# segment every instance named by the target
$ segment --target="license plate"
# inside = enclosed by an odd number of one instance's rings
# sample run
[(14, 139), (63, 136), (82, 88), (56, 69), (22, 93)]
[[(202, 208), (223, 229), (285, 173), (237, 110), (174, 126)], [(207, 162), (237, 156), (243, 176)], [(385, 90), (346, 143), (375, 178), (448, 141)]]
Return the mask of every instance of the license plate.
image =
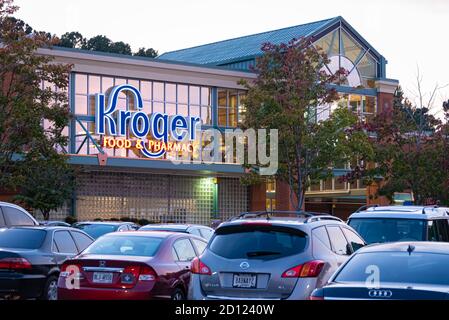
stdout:
[(113, 279), (113, 273), (106, 273), (100, 272), (97, 272), (93, 273), (93, 281), (94, 283), (107, 284), (111, 284)]
[(257, 276), (253, 274), (234, 274), (233, 279), (233, 287), (238, 288), (256, 288), (257, 286)]

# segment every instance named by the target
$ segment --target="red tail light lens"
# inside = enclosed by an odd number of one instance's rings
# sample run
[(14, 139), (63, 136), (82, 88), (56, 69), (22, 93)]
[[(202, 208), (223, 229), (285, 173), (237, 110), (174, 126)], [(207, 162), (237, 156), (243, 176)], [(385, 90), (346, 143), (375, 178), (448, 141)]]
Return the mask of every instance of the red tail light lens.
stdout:
[(209, 267), (202, 262), (201, 263), (200, 259), (197, 257), (193, 259), (191, 265), (191, 273), (196, 274), (207, 275), (211, 275), (212, 273)]
[(321, 297), (311, 296), (310, 295), (309, 300), (317, 300), (321, 301), (325, 300), (324, 297)]
[(323, 261), (315, 260), (316, 261), (311, 261), (301, 265), (299, 265), (287, 270), (282, 274), (282, 278), (300, 278), (317, 277), (320, 273), (325, 264)]
[(2, 258), (4, 259), (0, 259), (0, 269), (15, 270), (28, 270), (32, 268), (32, 266), (29, 261), (24, 258)]
[(152, 281), (156, 280), (157, 275), (155, 271), (150, 267), (146, 266), (142, 267), (141, 268), (139, 277), (139, 281)]
[(282, 275), (282, 278), (298, 278), (300, 275), (302, 269), (302, 265), (299, 265), (297, 266), (285, 271)]
[(133, 285), (138, 281), (152, 281), (156, 280), (157, 275), (155, 271), (151, 267), (147, 266), (130, 266), (126, 267), (121, 275), (120, 280), (122, 284), (127, 285)]

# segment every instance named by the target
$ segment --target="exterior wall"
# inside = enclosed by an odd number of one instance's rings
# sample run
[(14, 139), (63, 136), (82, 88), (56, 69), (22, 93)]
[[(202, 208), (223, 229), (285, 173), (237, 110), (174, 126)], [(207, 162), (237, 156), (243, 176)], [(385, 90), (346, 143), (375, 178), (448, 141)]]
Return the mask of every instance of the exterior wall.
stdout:
[(259, 184), (250, 186), (250, 199), (249, 210), (252, 211), (265, 211), (266, 209), (266, 200), (267, 196), (266, 187), (266, 183), (261, 183)]
[[(291, 200), (292, 199), (291, 195), (291, 191), (289, 185), (286, 183), (278, 180), (277, 182), (276, 180), (276, 210), (283, 211), (295, 211), (296, 209)], [(293, 196), (294, 201), (297, 201), (296, 196)]]
[(223, 221), (235, 216), (239, 215), (240, 213), (248, 211), (248, 187), (242, 185), (239, 179), (233, 178), (218, 178), (218, 214), (217, 218)]

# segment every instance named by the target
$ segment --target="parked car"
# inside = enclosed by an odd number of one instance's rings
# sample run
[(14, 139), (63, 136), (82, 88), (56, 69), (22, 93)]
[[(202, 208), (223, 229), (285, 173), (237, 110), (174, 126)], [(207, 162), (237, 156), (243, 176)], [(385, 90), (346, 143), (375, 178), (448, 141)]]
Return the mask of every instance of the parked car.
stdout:
[(192, 278), (188, 297), (193, 300), (216, 299), (308, 299), (313, 289), (323, 286), (337, 268), (348, 259), (350, 255), (365, 244), (361, 237), (350, 227), (336, 217), (309, 213), (293, 213), (276, 212), (266, 213), (245, 214), (221, 225), (217, 228), (204, 253), (192, 262)]
[(4, 202), (0, 202), (0, 228), (10, 227), (17, 226), (35, 226), (39, 225), (38, 221), (30, 214), (24, 209), (16, 205), (9, 203)]
[(46, 226), (58, 226), (71, 227), (71, 225), (65, 222), (61, 221), (39, 221), (39, 225)]
[(97, 221), (93, 222), (82, 222), (76, 223), (72, 226), (85, 232), (95, 239), (97, 239), (102, 236), (109, 233), (114, 232), (134, 231), (139, 229), (139, 226), (137, 224), (130, 222), (100, 222)]
[[(339, 269), (326, 286), (315, 290), (311, 296), (311, 300), (352, 300), (356, 299), (387, 300), (449, 300), (449, 278), (447, 274), (447, 267), (449, 263), (449, 244), (433, 242), (398, 242), (385, 244), (368, 246), (356, 252), (350, 260)], [(375, 283), (377, 278), (379, 282)]]
[(67, 259), (77, 255), (94, 241), (91, 237), (79, 230), (65, 227), (15, 227), (7, 229), (0, 229), (0, 298), (20, 298), (24, 299), (33, 298), (52, 300), (57, 299), (57, 281), (62, 263)]
[(142, 227), (138, 230), (143, 231), (161, 231), (176, 232), (187, 233), (195, 235), (203, 238), (209, 241), (215, 231), (211, 228), (206, 226), (201, 225), (181, 224), (151, 224)]
[[(111, 233), (100, 238), (89, 247), (79, 256), (65, 263), (58, 282), (58, 294), (61, 299), (76, 300), (104, 300), (127, 299), (134, 300), (157, 299), (166, 299), (181, 300), (185, 299), (190, 279), (190, 267), (191, 261), (202, 253), (208, 243), (199, 237), (188, 234), (163, 232), (143, 232), (133, 232)], [(74, 266), (78, 269), (79, 289), (71, 289), (67, 282), (71, 274), (68, 270)]]
[(356, 230), (364, 239), (369, 244), (402, 241), (436, 241), (449, 242), (449, 208), (445, 208), (436, 206), (371, 206), (369, 207), (363, 207), (349, 217), (348, 224)]

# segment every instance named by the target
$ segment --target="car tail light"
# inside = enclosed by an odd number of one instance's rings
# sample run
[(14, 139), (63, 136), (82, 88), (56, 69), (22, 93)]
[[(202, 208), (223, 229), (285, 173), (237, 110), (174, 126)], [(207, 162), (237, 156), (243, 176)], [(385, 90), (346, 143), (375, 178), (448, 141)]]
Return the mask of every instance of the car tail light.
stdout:
[(156, 280), (157, 275), (155, 271), (151, 267), (147, 266), (129, 266), (124, 269), (124, 270), (120, 277), (121, 284), (125, 285), (133, 285), (138, 281), (152, 281)]
[(282, 278), (300, 278), (317, 277), (320, 273), (325, 264), (323, 261), (315, 260), (316, 261), (311, 261), (301, 265), (299, 265), (287, 270), (282, 274)]
[(32, 268), (32, 266), (29, 261), (24, 258), (2, 258), (4, 259), (0, 259), (0, 269), (15, 270), (28, 270)]
[(150, 267), (146, 266), (143, 267), (142, 266), (140, 270), (139, 281), (152, 281), (156, 280), (157, 275), (155, 271)]
[(191, 273), (196, 274), (207, 275), (211, 275), (212, 273), (210, 269), (207, 265), (200, 261), (201, 260), (197, 257), (193, 259), (191, 265)]

